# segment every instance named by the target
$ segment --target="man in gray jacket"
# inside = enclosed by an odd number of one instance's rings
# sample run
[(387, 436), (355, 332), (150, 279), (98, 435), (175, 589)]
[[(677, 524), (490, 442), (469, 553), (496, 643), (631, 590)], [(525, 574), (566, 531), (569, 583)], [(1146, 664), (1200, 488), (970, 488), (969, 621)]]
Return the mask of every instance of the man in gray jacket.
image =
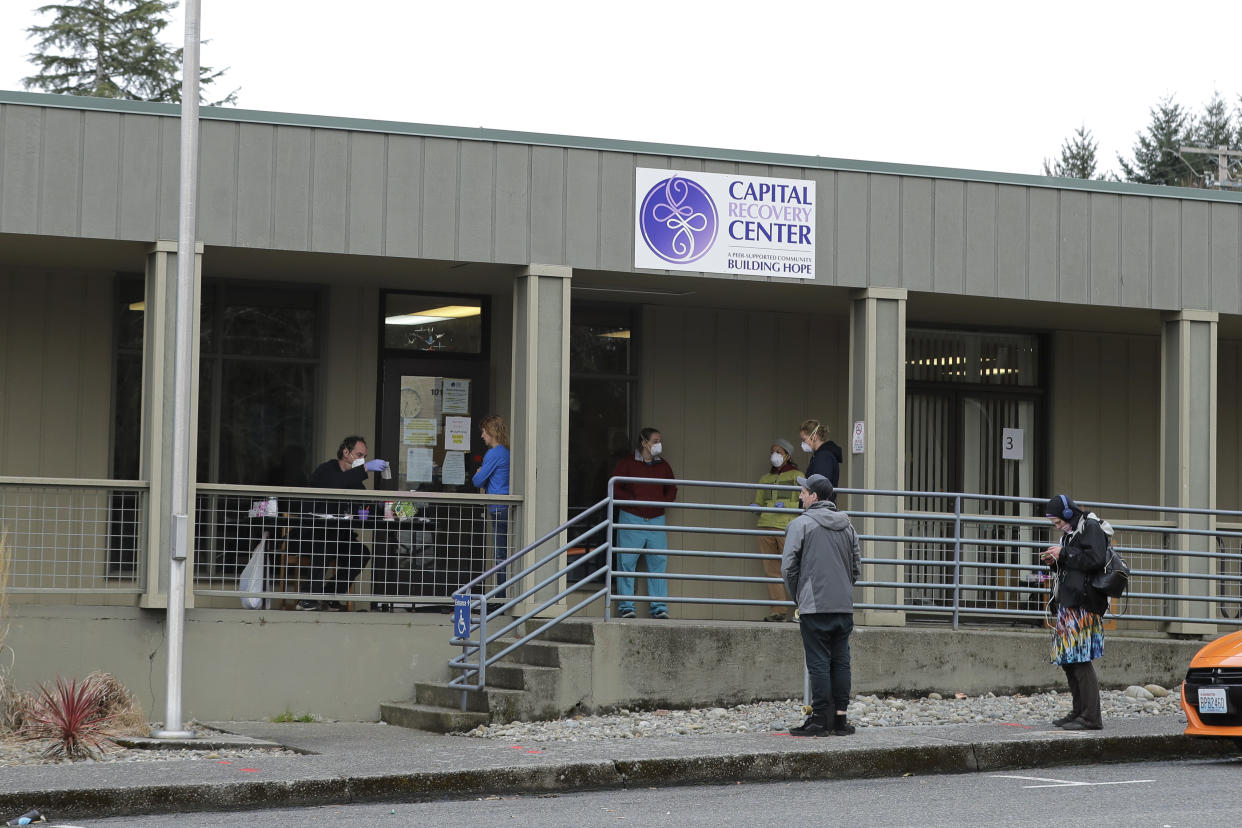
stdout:
[(792, 736), (850, 735), (856, 731), (846, 720), (851, 685), (849, 639), (853, 626), (852, 589), (861, 574), (861, 556), (858, 536), (847, 515), (838, 511), (834, 502), (835, 489), (825, 476), (816, 474), (796, 479), (802, 488), (799, 497), (805, 511), (791, 522), (787, 529), (782, 559), (782, 573), (787, 589), (797, 605), (811, 692), (811, 714), (801, 726), (789, 729)]

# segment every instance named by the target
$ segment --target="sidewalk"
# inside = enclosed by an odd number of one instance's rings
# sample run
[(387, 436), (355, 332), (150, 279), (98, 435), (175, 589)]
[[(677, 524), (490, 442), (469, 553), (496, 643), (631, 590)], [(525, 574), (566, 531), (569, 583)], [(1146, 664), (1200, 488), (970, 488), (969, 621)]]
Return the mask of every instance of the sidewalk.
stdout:
[(0, 819), (35, 808), (59, 820), (135, 814), (332, 804), (610, 788), (959, 773), (1082, 763), (1235, 756), (1234, 746), (1224, 740), (1196, 740), (1181, 735), (1181, 716), (1110, 720), (1100, 732), (1065, 732), (1048, 725), (995, 724), (861, 729), (852, 737), (796, 738), (780, 733), (617, 739), (588, 742), (520, 745), (494, 740), (434, 734), (374, 723), (288, 724), (237, 722), (212, 724), (251, 748), (259, 740), (305, 752), (250, 759), (247, 767), (210, 760), (29, 766), (0, 769)]

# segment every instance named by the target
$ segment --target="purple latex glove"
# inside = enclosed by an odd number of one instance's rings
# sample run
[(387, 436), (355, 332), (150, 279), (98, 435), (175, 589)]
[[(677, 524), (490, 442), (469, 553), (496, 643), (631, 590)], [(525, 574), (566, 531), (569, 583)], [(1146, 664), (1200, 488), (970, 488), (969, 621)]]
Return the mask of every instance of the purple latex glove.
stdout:
[(387, 468), (389, 464), (385, 461), (380, 459), (373, 459), (366, 462), (365, 469), (370, 472), (381, 472)]

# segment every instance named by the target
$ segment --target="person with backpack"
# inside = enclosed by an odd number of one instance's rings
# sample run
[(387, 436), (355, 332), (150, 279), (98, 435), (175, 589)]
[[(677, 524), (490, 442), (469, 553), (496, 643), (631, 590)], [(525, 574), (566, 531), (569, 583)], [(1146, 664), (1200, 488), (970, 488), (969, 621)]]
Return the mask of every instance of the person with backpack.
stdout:
[(1052, 722), (1064, 730), (1101, 730), (1102, 721), (1098, 678), (1092, 662), (1103, 655), (1103, 614), (1107, 608), (1107, 597), (1091, 586), (1091, 578), (1103, 569), (1107, 558), (1108, 538), (1098, 519), (1086, 513), (1067, 495), (1061, 494), (1049, 499), (1044, 514), (1062, 534), (1061, 543), (1047, 548), (1040, 556), (1055, 574), (1054, 600), (1056, 611), (1051, 661), (1064, 669), (1072, 696), (1072, 708), (1069, 714)]

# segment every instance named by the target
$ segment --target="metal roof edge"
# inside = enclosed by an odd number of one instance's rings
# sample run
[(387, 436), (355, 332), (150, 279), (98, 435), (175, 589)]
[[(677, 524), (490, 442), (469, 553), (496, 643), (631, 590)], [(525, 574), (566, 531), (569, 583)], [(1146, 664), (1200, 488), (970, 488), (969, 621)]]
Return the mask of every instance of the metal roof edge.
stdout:
[[(1242, 192), (1190, 188), (1111, 181), (1058, 178), (1039, 175), (777, 153), (526, 132), (478, 127), (461, 127), (392, 121), (204, 106), (200, 108), (200, 119), (301, 127), (543, 146), (787, 167), (814, 170), (867, 173), (1068, 190), (1200, 201), (1242, 203)], [(0, 90), (0, 104), (5, 104), (179, 117), (180, 109), (178, 104)]]

